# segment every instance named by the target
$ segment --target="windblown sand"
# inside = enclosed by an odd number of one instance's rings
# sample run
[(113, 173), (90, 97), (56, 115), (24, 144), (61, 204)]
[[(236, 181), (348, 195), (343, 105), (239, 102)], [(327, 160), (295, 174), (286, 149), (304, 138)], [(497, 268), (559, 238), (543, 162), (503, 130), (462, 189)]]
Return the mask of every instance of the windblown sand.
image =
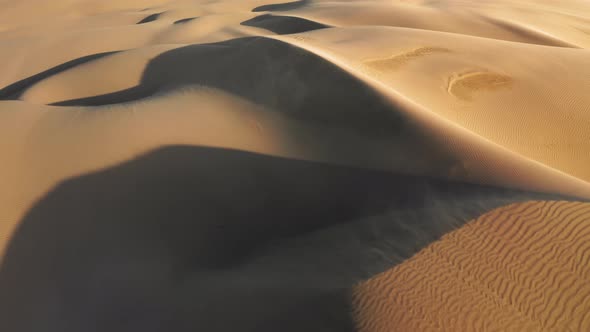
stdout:
[[(475, 194), (483, 186), (520, 193), (462, 203), (462, 212), (443, 224), (455, 227), (430, 233), (432, 245), (409, 248), (408, 254), (385, 253), (408, 261), (365, 276), (354, 292), (351, 311), (361, 332), (385, 331), (590, 330), (587, 287), (588, 251), (584, 230), (590, 226), (587, 216), (571, 217), (567, 212), (585, 203), (514, 203), (546, 194), (576, 200), (590, 200), (590, 5), (585, 0), (450, 0), (298, 1), (282, 3), (265, 0), (54, 0), (0, 0), (0, 257), (16, 267), (9, 245), (23, 234), (32, 234), (26, 224), (45, 215), (47, 225), (64, 216), (67, 205), (51, 208), (52, 197), (61, 197), (61, 184), (118, 167), (170, 146), (223, 149), (291, 160), (293, 164), (311, 162), (293, 170), (231, 164), (236, 169), (224, 178), (182, 171), (200, 178), (196, 203), (211, 210), (200, 217), (214, 221), (222, 210), (245, 222), (264, 213), (262, 206), (240, 209), (250, 201), (225, 188), (253, 185), (242, 194), (252, 196), (269, 191), (288, 200), (303, 200), (298, 209), (319, 209), (313, 218), (323, 219), (344, 201), (356, 208), (354, 216), (339, 215), (342, 222), (382, 214), (364, 200), (368, 197), (386, 197), (395, 188), (397, 197), (419, 182), (444, 181), (443, 188), (468, 185)], [(312, 195), (314, 182), (329, 176), (330, 170), (316, 171), (304, 190), (293, 181), (316, 163), (357, 170), (333, 183), (358, 183), (361, 172), (375, 172), (370, 177), (382, 178), (361, 198), (333, 186), (320, 197)], [(447, 191), (424, 189), (422, 205), (389, 204), (388, 211), (404, 215), (433, 205), (449, 216), (456, 212), (443, 203)], [(139, 171), (134, 186), (151, 181), (151, 176), (178, 178), (171, 170), (188, 161), (180, 156)], [(95, 209), (118, 195), (83, 185), (70, 197), (93, 197), (97, 205), (83, 203), (89, 215), (103, 215)], [(30, 299), (22, 296), (18, 317), (32, 317)], [(44, 252), (46, 247), (13, 245), (13, 251)], [(0, 269), (0, 283), (18, 291), (16, 275), (3, 279)], [(161, 204), (158, 211), (174, 219), (176, 212)], [(173, 193), (180, 189), (168, 185), (156, 190)], [(199, 152), (198, 163), (207, 163), (206, 152)], [(124, 218), (136, 218), (143, 213), (132, 210)], [(135, 249), (157, 246), (147, 240)], [(104, 181), (116, 188), (118, 182), (109, 177)], [(143, 204), (159, 207), (158, 201), (146, 200)], [(392, 181), (387, 173), (409, 180)], [(434, 229), (438, 225), (435, 217), (428, 221)], [(381, 242), (398, 241), (395, 234)], [(228, 241), (222, 231), (217, 241)], [(535, 217), (521, 216), (528, 209)], [(11, 325), (1, 330), (20, 331)], [(518, 204), (502, 208), (500, 202)]]
[(458, 230), (446, 235), (405, 262), (359, 285), (354, 291), (360, 331), (544, 331), (585, 331), (590, 329), (590, 230), (590, 205), (586, 203), (550, 202), (521, 203), (497, 209), (485, 214)]

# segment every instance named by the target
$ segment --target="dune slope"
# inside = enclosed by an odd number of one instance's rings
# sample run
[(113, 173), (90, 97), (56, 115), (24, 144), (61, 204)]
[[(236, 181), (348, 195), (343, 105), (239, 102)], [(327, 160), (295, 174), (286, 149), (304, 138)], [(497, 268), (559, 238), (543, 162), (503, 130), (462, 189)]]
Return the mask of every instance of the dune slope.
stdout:
[(489, 330), (494, 329), (574, 331), (587, 329), (585, 229), (590, 226), (583, 212), (590, 196), (590, 3), (582, 0), (505, 0), (483, 1), (449, 0), (293, 1), (239, 0), (0, 0), (0, 299), (0, 329), (14, 331), (97, 331), (236, 330), (236, 324), (246, 330), (321, 331)]
[(467, 331), (499, 330), (505, 331), (584, 331), (590, 328), (590, 289), (587, 282), (590, 274), (588, 239), (589, 235), (590, 204), (544, 201), (510, 205), (497, 209), (483, 215), (457, 231), (449, 233), (402, 264), (359, 285), (355, 290), (360, 331), (456, 330)]

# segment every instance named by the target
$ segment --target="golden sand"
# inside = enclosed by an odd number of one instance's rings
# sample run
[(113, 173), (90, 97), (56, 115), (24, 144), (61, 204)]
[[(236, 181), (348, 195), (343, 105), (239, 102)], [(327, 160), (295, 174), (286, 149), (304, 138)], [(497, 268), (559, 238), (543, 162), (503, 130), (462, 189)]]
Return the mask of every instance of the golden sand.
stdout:
[(540, 201), (515, 204), (497, 209), (485, 214), (427, 247), (405, 262), (358, 285), (355, 290), (355, 307), (359, 329), (364, 332), (395, 331), (583, 331), (590, 330), (590, 204), (586, 203), (574, 203), (554, 201)]
[[(79, 176), (114, 167), (149, 152), (172, 145), (233, 149), (266, 155), (422, 177), (590, 199), (590, 2), (583, 0), (454, 0), (294, 1), (285, 3), (261, 0), (0, 0), (0, 263), (11, 238), (26, 215), (60, 183)], [(539, 202), (515, 205), (490, 212), (429, 246), (410, 260), (358, 286), (356, 295), (358, 325), (362, 331), (479, 330), (511, 330), (590, 331), (587, 241), (587, 205), (580, 203)]]

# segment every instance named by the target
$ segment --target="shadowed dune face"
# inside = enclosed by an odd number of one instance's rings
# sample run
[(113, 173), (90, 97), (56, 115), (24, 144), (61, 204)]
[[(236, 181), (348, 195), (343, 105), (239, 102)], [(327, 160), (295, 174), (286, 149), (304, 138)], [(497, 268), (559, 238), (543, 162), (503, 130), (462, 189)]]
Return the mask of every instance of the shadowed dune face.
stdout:
[(190, 18), (186, 18), (175, 21), (174, 24), (182, 24), (190, 22), (194, 20), (198, 19), (198, 17), (192, 17)]
[[(363, 80), (318, 55), (280, 40), (256, 37), (247, 37), (214, 44), (200, 44), (174, 48), (151, 58), (141, 74), (139, 84), (126, 89), (100, 95), (63, 100), (66, 96), (75, 97), (81, 92), (87, 95), (95, 82), (92, 76), (84, 75), (84, 71), (71, 72), (53, 82), (49, 79), (26, 89), (24, 100), (45, 101), (57, 106), (101, 106), (135, 101), (148, 98), (165, 98), (166, 94), (204, 86), (217, 89), (242, 98), (284, 117), (317, 127), (346, 132), (361, 138), (375, 140), (381, 145), (386, 145), (391, 149), (384, 158), (371, 150), (359, 151), (347, 164), (367, 164), (373, 167), (445, 177), (452, 177), (464, 180), (481, 180), (485, 176), (475, 175), (479, 172), (487, 173), (489, 168), (479, 161), (463, 162), (462, 152), (448, 151), (454, 146), (443, 143), (451, 139), (424, 127), (429, 126), (430, 120), (419, 122), (412, 115), (412, 110), (402, 109), (398, 106), (404, 102), (395, 102)], [(314, 156), (329, 156), (344, 149), (334, 142), (329, 145), (308, 144), (303, 148)], [(414, 62), (416, 58), (439, 55), (438, 49), (427, 48), (414, 51), (414, 55), (407, 56)], [(81, 91), (70, 85), (71, 80), (89, 83), (80, 85)], [(117, 71), (109, 71), (107, 64), (105, 75), (118, 76)], [(298, 135), (288, 132), (293, 128), (282, 128), (289, 135)], [(111, 60), (117, 63), (113, 58), (104, 59), (103, 66)], [(500, 179), (487, 184), (497, 184), (504, 180)], [(514, 166), (505, 166), (506, 171)], [(93, 69), (97, 74), (101, 69)]]
[(160, 17), (162, 13), (156, 13), (147, 16), (137, 23), (138, 24), (143, 24), (155, 21)]
[(285, 3), (273, 4), (264, 5), (257, 7), (252, 10), (253, 12), (270, 11), (286, 11), (298, 9), (303, 7), (311, 3), (311, 1), (309, 0), (300, 0), (298, 1), (289, 2)]
[[(392, 140), (423, 133), (422, 141), (447, 141), (451, 139), (432, 135), (432, 131), (406, 125), (416, 118), (412, 115), (416, 104), (483, 138), (524, 157), (586, 182), (589, 170), (582, 166), (590, 156), (584, 153), (588, 146), (588, 133), (583, 130), (571, 130), (566, 137), (561, 129), (572, 123), (582, 126), (590, 120), (583, 110), (588, 98), (575, 90), (559, 94), (547, 80), (534, 80), (533, 73), (558, 80), (560, 84), (566, 84), (564, 77), (572, 77), (578, 87), (587, 85), (586, 64), (588, 57), (581, 58), (583, 52), (565, 48), (549, 48), (518, 43), (502, 44), (496, 40), (437, 33), (415, 29), (361, 28), (338, 28), (314, 30), (280, 37), (281, 41), (258, 37), (246, 37), (213, 44), (197, 44), (176, 48), (164, 53), (149, 48), (123, 52), (122, 57), (109, 57), (57, 72), (55, 68), (8, 86), (0, 94), (3, 98), (63, 106), (104, 106), (147, 99), (165, 98), (166, 93), (203, 86), (220, 89), (299, 120), (327, 124), (334, 128), (349, 129), (377, 138)], [(283, 33), (310, 29), (305, 13), (297, 10), (289, 11), (289, 16), (263, 15), (248, 19), (236, 18), (235, 23), (241, 29), (253, 24)], [(161, 35), (181, 35), (213, 25), (208, 15), (187, 24), (174, 24), (181, 13), (168, 9), (161, 25), (148, 28), (165, 30)], [(456, 176), (473, 182), (491, 178), (474, 170), (457, 167), (463, 157), (447, 151), (441, 152), (443, 163), (429, 174), (448, 176), (452, 168), (460, 170)], [(348, 71), (308, 49), (302, 50), (307, 45), (324, 52), (331, 52), (353, 68)], [(366, 78), (375, 79), (388, 86), (393, 99), (367, 85)], [(525, 139), (519, 125), (527, 113), (535, 113), (526, 128), (536, 132)], [(579, 69), (578, 74), (560, 75), (566, 60)], [(435, 143), (423, 149), (425, 156), (442, 147)], [(539, 52), (547, 54), (546, 59), (534, 56)], [(547, 190), (529, 185), (531, 190)], [(363, 78), (356, 77), (357, 73), (368, 74)], [(499, 180), (488, 183), (506, 185)], [(340, 120), (340, 112), (349, 120)], [(311, 6), (326, 7), (319, 2)], [(130, 75), (119, 75), (124, 70)], [(370, 119), (363, 118), (370, 112)], [(422, 142), (415, 146), (429, 145)], [(504, 56), (492, 57), (497, 53)]]
[[(140, 84), (125, 90), (103, 95), (55, 102), (50, 104), (61, 106), (95, 106), (128, 102), (193, 86), (206, 86), (219, 89), (245, 98), (255, 103), (280, 112), (287, 116), (359, 132), (372, 136), (397, 136), (405, 125), (405, 118), (398, 112), (392, 111), (391, 106), (377, 93), (362, 82), (320, 57), (280, 41), (264, 38), (250, 37), (213, 44), (193, 45), (177, 48), (161, 54), (151, 60), (143, 72)], [(363, 122), (357, 122), (359, 112), (363, 114)], [(27, 82), (37, 80), (31, 77)], [(57, 72), (55, 68), (48, 72)], [(21, 95), (22, 91), (13, 95)], [(339, 82), (335, 86), (332, 82)]]
[(501, 189), (272, 157), (230, 150), (179, 146), (160, 149), (113, 168), (66, 181), (50, 192), (25, 216), (6, 253), (0, 272), (0, 313), (4, 314), (1, 324), (15, 331), (105, 331), (192, 331), (196, 328), (220, 331), (253, 330), (314, 331), (353, 331), (350, 290), (353, 285), (404, 260), (437, 238), (490, 209), (516, 201), (546, 197)]
[(38, 82), (67, 70), (91, 61), (117, 53), (115, 52), (107, 52), (105, 53), (94, 54), (72, 60), (52, 68), (9, 85), (0, 89), (0, 100), (18, 100), (26, 90)]
[(289, 34), (298, 33), (315, 30), (326, 28), (330, 27), (329, 26), (312, 21), (296, 17), (282, 16), (277, 16), (269, 14), (261, 15), (241, 23), (243, 25), (261, 28), (269, 30), (277, 34)]

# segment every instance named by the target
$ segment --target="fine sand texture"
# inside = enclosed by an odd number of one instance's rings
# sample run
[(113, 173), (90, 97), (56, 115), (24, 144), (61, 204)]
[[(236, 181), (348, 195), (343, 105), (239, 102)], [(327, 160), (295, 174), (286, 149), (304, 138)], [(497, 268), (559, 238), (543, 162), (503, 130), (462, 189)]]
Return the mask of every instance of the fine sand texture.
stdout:
[(548, 331), (588, 331), (590, 327), (590, 204), (553, 201), (543, 201), (515, 204), (496, 209), (483, 215), (425, 248), (405, 262), (360, 284), (355, 290), (355, 301), (360, 331)]
[(0, 0), (0, 331), (362, 331), (590, 331), (588, 238), (590, 187), (590, 4), (585, 0), (301, 0), (289, 2), (261, 0)]

